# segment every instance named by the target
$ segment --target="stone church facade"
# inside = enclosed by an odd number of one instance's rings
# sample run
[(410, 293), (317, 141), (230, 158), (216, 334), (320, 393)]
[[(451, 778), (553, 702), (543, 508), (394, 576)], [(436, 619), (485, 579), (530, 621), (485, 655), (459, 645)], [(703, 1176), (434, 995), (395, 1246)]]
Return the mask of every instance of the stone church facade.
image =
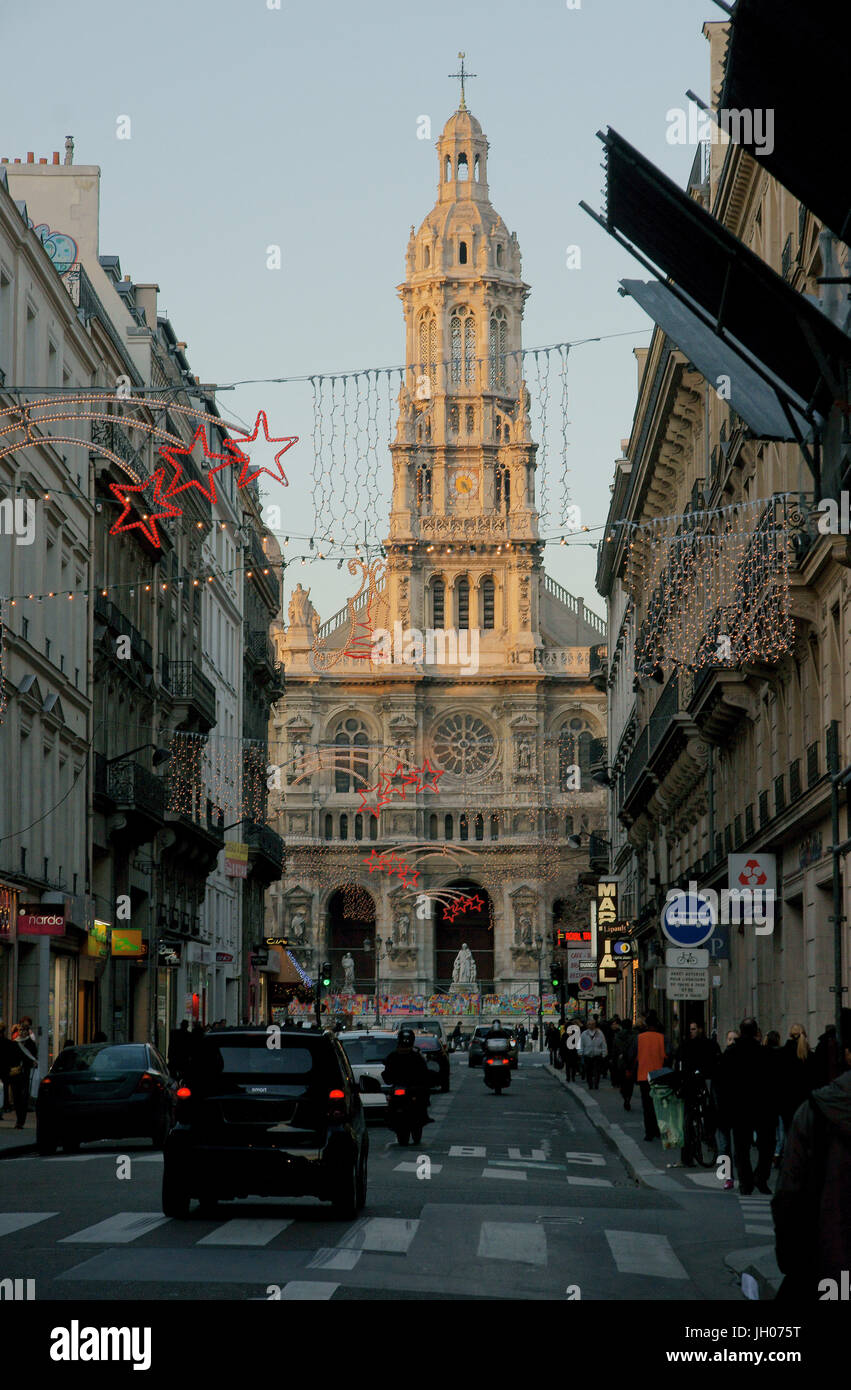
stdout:
[[(283, 765), (280, 790), (270, 795), (286, 840), (285, 876), (267, 896), (267, 931), (291, 937), (294, 955), (312, 976), (329, 960), (333, 991), (373, 995), (378, 939), (380, 994), (400, 996), (451, 989), (459, 951), (467, 944), (475, 964), (475, 986), (485, 993), (536, 994), (540, 961), (548, 968), (554, 924), (588, 926), (587, 896), (576, 880), (588, 863), (587, 832), (604, 830), (605, 792), (590, 779), (595, 761), (605, 765), (605, 696), (594, 682), (606, 625), (545, 574), (535, 501), (535, 443), (530, 435), (529, 396), (521, 376), (521, 323), (526, 296), (518, 244), (490, 203), (487, 180), (488, 142), (463, 97), (437, 143), (439, 182), (437, 202), (408, 244), (405, 282), (398, 289), (405, 313), (407, 371), (392, 445), (393, 487), (385, 556), (361, 573), (361, 595), (323, 624), (300, 585), (289, 604), (289, 624), (276, 635), (287, 691), (274, 710), (269, 736)], [(449, 902), (464, 891), (471, 903), (455, 914)], [(583, 835), (580, 850), (567, 845), (569, 834)]]

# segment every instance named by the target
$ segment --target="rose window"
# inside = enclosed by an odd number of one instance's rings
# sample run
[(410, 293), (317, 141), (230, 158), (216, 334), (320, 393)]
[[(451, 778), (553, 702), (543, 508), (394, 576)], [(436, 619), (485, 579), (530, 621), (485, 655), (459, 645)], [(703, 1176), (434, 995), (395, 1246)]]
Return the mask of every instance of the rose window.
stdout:
[(434, 756), (438, 766), (457, 776), (475, 775), (484, 772), (493, 761), (496, 753), (496, 740), (494, 734), (479, 717), (466, 713), (461, 713), (444, 718), (437, 728), (433, 737)]

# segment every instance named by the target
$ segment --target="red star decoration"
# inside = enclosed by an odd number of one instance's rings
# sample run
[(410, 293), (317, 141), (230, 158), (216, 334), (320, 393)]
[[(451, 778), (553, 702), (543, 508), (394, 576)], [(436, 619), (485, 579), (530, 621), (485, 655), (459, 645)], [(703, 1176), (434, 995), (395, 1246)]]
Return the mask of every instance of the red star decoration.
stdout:
[[(428, 758), (426, 758), (421, 768), (417, 769), (418, 773), (418, 778), (416, 786), (416, 792), (427, 791), (438, 793), (437, 780), (444, 775), (444, 770), (435, 769), (431, 764)], [(430, 774), (431, 778), (430, 782), (426, 780), (426, 773)]]
[(420, 875), (420, 870), (411, 871), (408, 865), (403, 873), (399, 873), (400, 883), (407, 888), (414, 888)]
[(377, 869), (381, 869), (385, 867), (382, 861), (382, 857), (373, 849), (369, 858), (362, 861), (368, 868), (370, 874)]
[[(173, 465), (176, 470), (165, 497), (170, 499), (186, 489), (195, 488), (215, 506), (217, 499), (214, 478), (215, 473), (232, 466), (235, 462), (248, 463), (248, 458), (233, 447), (229, 441), (225, 441), (226, 447), (230, 446), (230, 451), (225, 454), (210, 453), (208, 449), (204, 425), (198, 427), (192, 440), (187, 446), (163, 445), (159, 448), (160, 455)], [(202, 445), (205, 460), (219, 460), (218, 467), (208, 470), (209, 489), (202, 483), (192, 479), (180, 485), (176, 486), (183, 473), (183, 466), (177, 460), (177, 456), (190, 457), (199, 440)]]
[(263, 434), (267, 443), (279, 442), (285, 445), (275, 456), (275, 463), (278, 469), (278, 475), (274, 474), (270, 469), (260, 468), (249, 476), (246, 476), (246, 470), (251, 461), (246, 458), (236, 485), (241, 488), (251, 482), (262, 473), (267, 473), (276, 480), (288, 487), (288, 481), (281, 466), (279, 461), (283, 454), (298, 441), (298, 437), (269, 437), (268, 432), (268, 424), (265, 412), (260, 411), (257, 416), (253, 433), (240, 440), (238, 448), (240, 453), (244, 453), (242, 446), (255, 441), (262, 423)]
[(380, 812), (381, 807), (384, 803), (379, 799), (376, 804), (370, 804), (368, 801), (369, 794), (379, 790), (379, 786), (375, 785), (363, 789), (359, 791), (361, 801), (360, 812), (368, 811), (377, 818)]
[[(394, 794), (401, 799), (406, 799), (405, 786), (410, 784), (410, 774), (406, 774), (404, 767), (400, 761), (393, 773), (382, 772), (379, 796), (379, 800), (384, 804), (388, 804)], [(396, 783), (397, 777), (401, 782), (401, 786)]]
[(444, 919), (453, 923), (455, 918), (458, 914), (458, 909), (456, 903), (454, 902), (444, 906)]
[[(156, 521), (163, 518), (182, 515), (180, 508), (171, 504), (160, 494), (165, 475), (165, 469), (157, 469), (152, 477), (138, 485), (116, 484), (111, 482), (110, 487), (124, 506), (124, 510), (109, 533), (115, 534), (137, 528), (141, 529), (154, 547), (162, 547), (156, 527)], [(161, 505), (164, 510), (150, 513), (146, 519), (131, 522), (124, 526), (120, 524), (132, 509), (125, 493), (144, 493), (153, 480), (154, 486), (153, 505)]]

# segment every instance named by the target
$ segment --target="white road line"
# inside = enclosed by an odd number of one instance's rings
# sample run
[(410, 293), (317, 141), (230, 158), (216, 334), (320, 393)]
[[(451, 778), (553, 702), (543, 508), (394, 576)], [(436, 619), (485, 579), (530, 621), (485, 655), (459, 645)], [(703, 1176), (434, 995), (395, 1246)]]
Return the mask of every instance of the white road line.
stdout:
[(489, 1167), (482, 1170), (482, 1178), (491, 1178), (500, 1179), (504, 1181), (512, 1180), (527, 1181), (527, 1174), (526, 1170), (518, 1170), (506, 1167), (506, 1168)]
[(485, 1222), (481, 1223), (480, 1236), (477, 1254), (478, 1258), (494, 1259), (541, 1266), (547, 1265), (547, 1240), (543, 1227), (534, 1223)]
[[(419, 1165), (413, 1162), (403, 1162), (393, 1167), (393, 1172), (410, 1172), (417, 1173)], [(432, 1162), (430, 1166), (430, 1176), (433, 1176), (441, 1172), (443, 1165), (439, 1163)]]
[(338, 1288), (340, 1284), (315, 1281), (292, 1281), (283, 1286), (281, 1290), (281, 1301), (307, 1301), (330, 1300)]
[(417, 1232), (420, 1223), (418, 1219), (384, 1218), (365, 1218), (348, 1232), (338, 1244), (339, 1249), (359, 1249), (363, 1251), (371, 1251), (406, 1254)]
[(127, 1155), (133, 1163), (161, 1163), (165, 1160), (161, 1152), (154, 1153), (138, 1155), (132, 1154)]
[(770, 1236), (774, 1234), (774, 1229), (773, 1224), (769, 1226), (745, 1224), (745, 1233), (762, 1235), (766, 1236)]
[(605, 1230), (605, 1235), (619, 1272), (640, 1274), (653, 1277), (687, 1279), (687, 1273), (672, 1249), (666, 1236), (655, 1234), (630, 1231)]
[(611, 1188), (613, 1185), (612, 1180), (596, 1178), (588, 1178), (568, 1175), (566, 1180), (569, 1184), (597, 1187), (604, 1187)]
[(62, 1239), (59, 1243), (126, 1244), (131, 1242), (161, 1226), (168, 1223), (169, 1219), (158, 1213), (123, 1212)]
[(573, 1151), (567, 1151), (565, 1157), (569, 1163), (582, 1164), (589, 1166), (605, 1166), (606, 1160), (604, 1156), (598, 1154)]
[(87, 1153), (89, 1154), (58, 1155), (47, 1157), (43, 1155), (43, 1161), (53, 1164), (64, 1163), (77, 1163), (89, 1161), (99, 1158), (118, 1155), (108, 1155), (100, 1153)]
[(42, 1212), (36, 1213), (14, 1212), (8, 1213), (0, 1212), (0, 1237), (4, 1236), (37, 1224), (59, 1214), (55, 1212)]
[(354, 1269), (361, 1257), (362, 1251), (347, 1249), (319, 1248), (306, 1267), (310, 1269), (321, 1268), (349, 1271)]
[(230, 1219), (221, 1226), (196, 1242), (197, 1245), (234, 1246), (265, 1246), (292, 1223), (290, 1219), (280, 1220), (268, 1218), (252, 1218), (250, 1219)]
[(509, 1159), (516, 1160), (525, 1160), (533, 1162), (545, 1162), (547, 1155), (545, 1150), (540, 1148), (533, 1148), (528, 1156), (524, 1154), (519, 1147), (508, 1147), (508, 1153)]
[(480, 1159), (486, 1158), (486, 1148), (477, 1146), (466, 1146), (452, 1145), (449, 1151), (449, 1157), (475, 1158)]

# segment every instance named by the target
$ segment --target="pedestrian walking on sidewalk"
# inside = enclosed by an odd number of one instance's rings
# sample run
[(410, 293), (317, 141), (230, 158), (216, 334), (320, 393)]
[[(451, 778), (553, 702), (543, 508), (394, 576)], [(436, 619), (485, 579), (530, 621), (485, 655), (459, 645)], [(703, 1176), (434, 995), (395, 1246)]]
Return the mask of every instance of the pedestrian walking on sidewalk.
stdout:
[[(771, 1030), (766, 1034), (763, 1045), (768, 1051), (774, 1071), (774, 1084), (777, 1095), (782, 1098), (782, 1081), (784, 1065), (784, 1055), (779, 1032)], [(774, 1153), (772, 1166), (779, 1169), (785, 1140), (786, 1131), (782, 1114), (778, 1113), (775, 1135)]]
[(7, 1037), (5, 1023), (0, 1023), (0, 1098), (2, 1102), (0, 1109), (0, 1115), (12, 1109), (12, 1099), (10, 1079), (10, 1072), (12, 1065), (16, 1064), (18, 1049), (11, 1039)]
[(16, 1114), (16, 1129), (23, 1129), (26, 1119), (30, 1095), (30, 1082), (32, 1073), (38, 1062), (38, 1051), (37, 1044), (28, 1025), (22, 1021), (18, 1028), (15, 1046), (18, 1050), (18, 1056), (12, 1059), (10, 1074), (13, 1102)]
[(637, 1066), (637, 1078), (641, 1094), (645, 1130), (644, 1139), (648, 1142), (660, 1137), (660, 1133), (651, 1094), (648, 1073), (662, 1068), (671, 1051), (664, 1033), (664, 1028), (655, 1011), (650, 1010), (645, 1019), (639, 1019), (639, 1029), (636, 1054)]
[(789, 1130), (794, 1115), (804, 1101), (808, 1100), (813, 1090), (819, 1084), (818, 1069), (814, 1054), (810, 1049), (806, 1031), (800, 1023), (790, 1026), (789, 1037), (782, 1050), (780, 1112), (785, 1131)]
[(731, 1029), (726, 1034), (725, 1047), (716, 1069), (715, 1086), (717, 1132), (717, 1152), (718, 1158), (726, 1157), (729, 1161), (731, 1175), (724, 1181), (724, 1189), (729, 1190), (735, 1186), (732, 1176), (733, 1166), (733, 1151), (730, 1112), (725, 1086), (725, 1074), (723, 1059), (738, 1039), (738, 1031)]
[(597, 1024), (596, 1018), (592, 1016), (587, 1027), (581, 1034), (579, 1049), (585, 1068), (585, 1074), (590, 1090), (599, 1089), (600, 1078), (608, 1052), (605, 1036)]
[(559, 1051), (561, 1039), (559, 1031), (553, 1023), (549, 1023), (546, 1029), (546, 1043), (550, 1056), (550, 1066), (557, 1067), (559, 1059)]
[(635, 1084), (636, 1066), (636, 1046), (637, 1036), (629, 1019), (624, 1019), (613, 1040), (613, 1048), (612, 1069), (617, 1071), (621, 1097), (626, 1111), (631, 1111), (631, 1100)]
[(835, 1081), (818, 1089), (798, 1108), (791, 1122), (776, 1191), (771, 1204), (775, 1227), (777, 1264), (786, 1276), (776, 1298), (782, 1301), (810, 1302), (841, 1298), (843, 1276), (846, 1282), (851, 1264), (851, 1009), (842, 1009), (840, 1035), (846, 1069)]
[[(768, 1184), (774, 1148), (777, 1115), (779, 1111), (775, 1072), (769, 1050), (760, 1045), (758, 1024), (754, 1018), (746, 1018), (741, 1023), (738, 1040), (725, 1053), (719, 1068), (725, 1107), (730, 1120), (740, 1195), (750, 1195), (755, 1187), (762, 1193), (771, 1193)], [(758, 1154), (756, 1170), (752, 1169), (750, 1152), (755, 1135)]]
[(823, 1033), (819, 1038), (814, 1053), (819, 1074), (818, 1086), (822, 1086), (837, 1079), (843, 1070), (840, 1046), (836, 1036), (836, 1025), (828, 1022)]

